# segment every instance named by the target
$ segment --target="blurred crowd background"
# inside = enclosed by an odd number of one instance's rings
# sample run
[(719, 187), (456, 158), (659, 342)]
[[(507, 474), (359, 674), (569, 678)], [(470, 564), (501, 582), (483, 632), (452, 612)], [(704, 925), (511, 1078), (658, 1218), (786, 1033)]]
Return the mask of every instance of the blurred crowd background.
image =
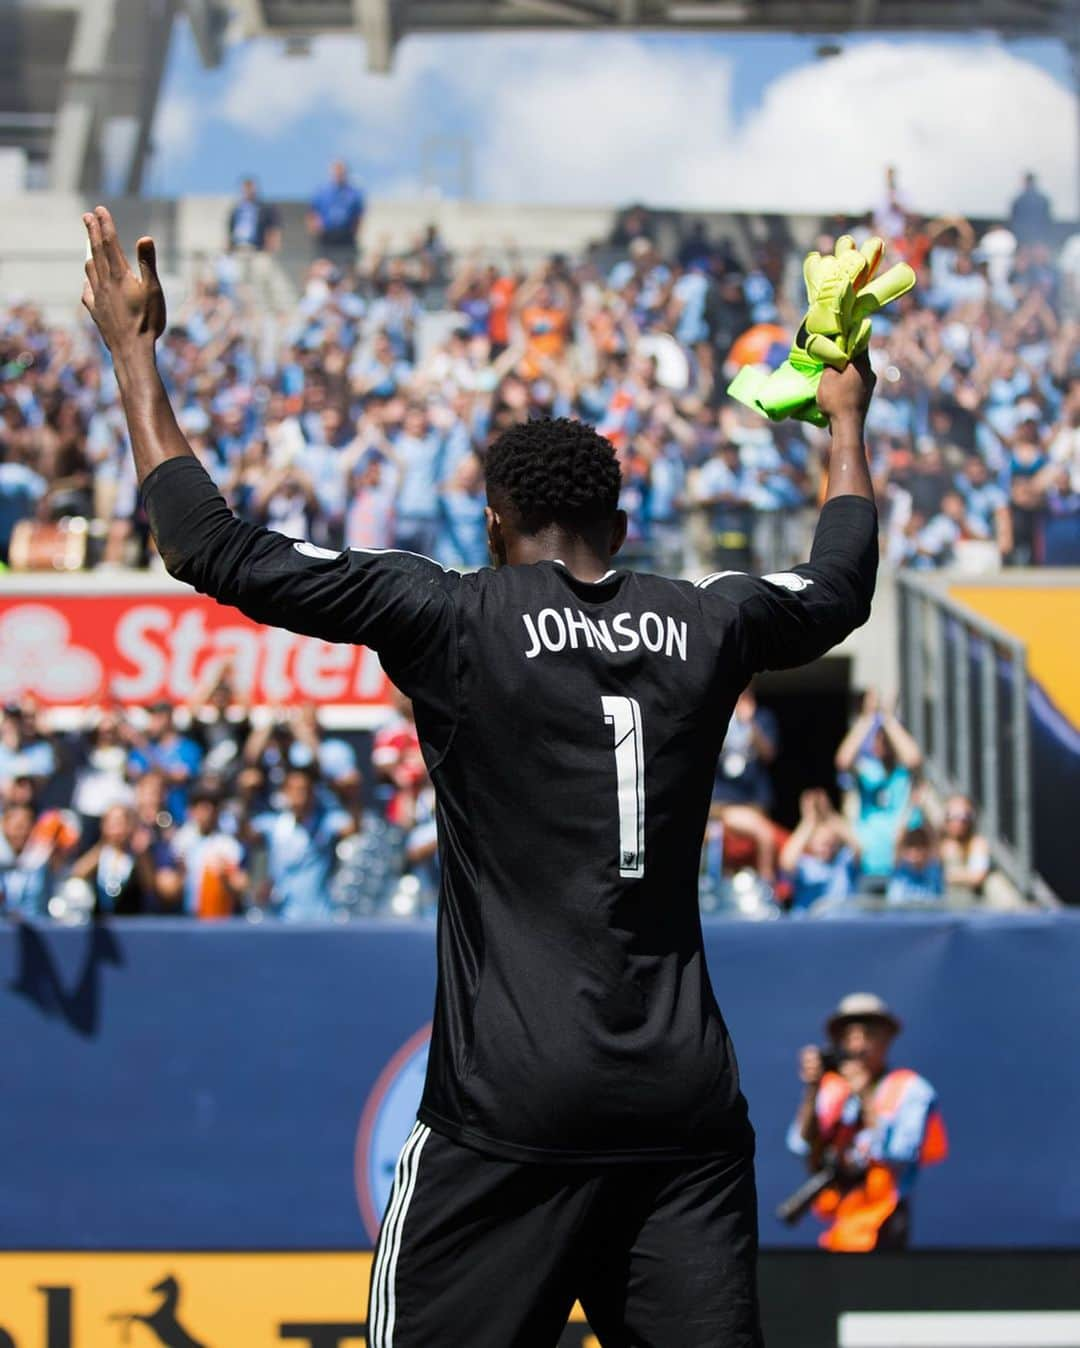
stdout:
[[(773, 426), (724, 397), (726, 384), (741, 364), (780, 362), (804, 305), (800, 259), (780, 220), (753, 246), (689, 224), (675, 247), (662, 252), (649, 211), (631, 208), (586, 257), (553, 256), (528, 271), (508, 243), (465, 257), (451, 256), (434, 227), (415, 240), (364, 239), (364, 197), (337, 163), (307, 213), (312, 259), (298, 295), (278, 260), (282, 234), (278, 213), (248, 180), (223, 227), (223, 247), (173, 309), (159, 355), (164, 378), (192, 444), (238, 514), (328, 546), (406, 546), (458, 567), (483, 565), (483, 453), (505, 425), (539, 415), (578, 415), (598, 425), (620, 451), (631, 528), (627, 562), (690, 575), (725, 564), (784, 564), (800, 553), (821, 480), (826, 436), (796, 422)], [(891, 169), (880, 202), (863, 217), (822, 220), (818, 247), (829, 249), (840, 232), (879, 234), (919, 272), (919, 288), (876, 321), (872, 358), (880, 379), (868, 435), (889, 561), (897, 566), (966, 568), (1080, 563), (1080, 234), (1064, 238), (1030, 175), (1002, 221), (979, 226), (960, 218), (926, 220), (911, 210)], [(75, 565), (146, 566), (151, 560), (115, 385), (105, 354), (86, 322), (51, 328), (31, 302), (15, 299), (0, 314), (0, 559), (19, 569)]]
[[(363, 194), (339, 162), (312, 198), (306, 222), (312, 258), (298, 291), (280, 263), (281, 218), (248, 179), (222, 227), (222, 253), (204, 264), (159, 345), (159, 366), (189, 441), (238, 515), (325, 547), (404, 547), (458, 568), (484, 565), (484, 450), (507, 425), (535, 416), (575, 415), (598, 425), (620, 454), (630, 532), (623, 564), (693, 577), (718, 568), (777, 570), (805, 556), (822, 485), (828, 436), (800, 423), (769, 424), (727, 398), (723, 390), (740, 365), (779, 363), (804, 305), (799, 254), (778, 219), (753, 247), (689, 223), (674, 247), (661, 247), (651, 212), (634, 206), (583, 256), (552, 255), (537, 267), (522, 266), (512, 242), (453, 257), (433, 227), (414, 240), (366, 239)], [(29, 701), (7, 706), (0, 727), (0, 902), (7, 911), (76, 920), (101, 911), (295, 919), (430, 914), (438, 888), (433, 799), (405, 699), (377, 734), (327, 732), (314, 713), (243, 707), (224, 664), (185, 707), (99, 708), (85, 728), (60, 730)], [(887, 565), (983, 573), (1005, 566), (1080, 564), (1080, 235), (1064, 236), (1031, 174), (996, 223), (920, 217), (889, 169), (878, 201), (861, 217), (822, 220), (818, 247), (876, 232), (919, 272), (919, 288), (876, 321), (871, 356), (880, 381), (867, 428)], [(806, 783), (793, 829), (775, 823), (770, 768), (780, 750), (775, 720), (751, 690), (740, 700), (722, 753), (700, 872), (702, 909), (758, 916), (949, 903), (1016, 907), (966, 799), (936, 800), (920, 778), (920, 748), (873, 691), (838, 748), (832, 780)], [(112, 371), (87, 320), (51, 326), (32, 302), (12, 297), (0, 312), (0, 560), (14, 570), (156, 568)]]
[[(84, 730), (59, 731), (30, 701), (4, 708), (0, 725), (0, 913), (77, 922), (111, 914), (322, 921), (372, 917), (422, 918), (435, 912), (439, 879), (434, 800), (407, 698), (397, 694), (392, 715), (375, 733), (326, 731), (312, 708), (256, 712), (236, 699), (227, 665), (182, 708), (163, 701), (139, 710), (100, 709)], [(702, 911), (769, 920), (787, 913), (824, 916), (904, 908), (983, 907), (1005, 910), (1023, 907), (1013, 888), (994, 869), (970, 801), (960, 795), (941, 801), (920, 778), (921, 752), (891, 707), (870, 690), (835, 756), (835, 777), (802, 790), (796, 827), (786, 828), (775, 820), (772, 767), (782, 749), (775, 715), (749, 689), (737, 704), (720, 757), (701, 860), (699, 893)]]

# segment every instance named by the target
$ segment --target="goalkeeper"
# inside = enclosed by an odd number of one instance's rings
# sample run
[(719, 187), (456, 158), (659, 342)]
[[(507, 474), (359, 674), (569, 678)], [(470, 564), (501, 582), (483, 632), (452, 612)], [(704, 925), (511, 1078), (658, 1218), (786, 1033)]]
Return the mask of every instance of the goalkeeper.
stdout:
[(756, 1285), (757, 1224), (752, 1132), (732, 1046), (707, 972), (698, 909), (697, 864), (721, 742), (739, 694), (757, 671), (794, 668), (820, 656), (868, 618), (877, 562), (877, 518), (862, 436), (873, 379), (863, 360), (822, 376), (818, 398), (832, 425), (829, 483), (809, 562), (768, 578), (716, 573), (696, 586), (619, 567), (614, 560), (627, 532), (616, 449), (587, 425), (560, 419), (512, 425), (493, 444), (486, 459), (487, 529), (494, 565), (463, 577), (412, 553), (322, 549), (235, 518), (179, 428), (156, 364), (155, 343), (166, 323), (152, 240), (140, 240), (136, 276), (122, 251), (105, 208), (84, 217), (91, 245), (84, 300), (112, 353), (138, 474), (158, 549), (173, 575), (257, 620), (324, 640), (368, 645), (413, 703), (425, 761), (436, 783), (441, 866), (436, 1007), (423, 1101), (399, 1162), (373, 1265), (367, 1336), (370, 1348), (555, 1348), (576, 1297), (604, 1348), (761, 1348)]

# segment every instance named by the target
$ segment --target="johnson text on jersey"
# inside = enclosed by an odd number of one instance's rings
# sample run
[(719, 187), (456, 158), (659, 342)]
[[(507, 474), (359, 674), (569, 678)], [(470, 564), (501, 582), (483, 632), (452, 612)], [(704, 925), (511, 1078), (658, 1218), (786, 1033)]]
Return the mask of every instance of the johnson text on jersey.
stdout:
[(636, 616), (628, 612), (618, 613), (609, 621), (605, 618), (591, 618), (580, 610), (546, 607), (534, 615), (522, 614), (527, 640), (525, 654), (528, 659), (534, 658), (543, 650), (557, 653), (585, 648), (611, 654), (632, 652), (642, 648), (650, 652), (687, 661), (688, 626), (686, 622), (648, 610)]

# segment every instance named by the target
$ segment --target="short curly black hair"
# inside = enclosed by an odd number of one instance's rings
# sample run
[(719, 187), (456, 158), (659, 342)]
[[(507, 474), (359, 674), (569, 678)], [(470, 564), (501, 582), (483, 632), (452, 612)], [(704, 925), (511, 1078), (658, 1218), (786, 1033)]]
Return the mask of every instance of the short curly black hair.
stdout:
[(588, 424), (567, 417), (516, 424), (504, 432), (489, 448), (484, 462), (489, 500), (507, 499), (517, 512), (522, 530), (533, 534), (553, 523), (580, 530), (610, 521), (616, 512), (621, 488), (621, 472), (613, 445)]

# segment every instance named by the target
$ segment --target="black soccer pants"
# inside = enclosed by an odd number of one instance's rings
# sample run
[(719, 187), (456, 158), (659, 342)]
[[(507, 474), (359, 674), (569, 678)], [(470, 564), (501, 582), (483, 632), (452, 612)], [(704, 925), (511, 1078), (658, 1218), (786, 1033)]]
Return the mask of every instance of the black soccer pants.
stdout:
[(752, 1154), (747, 1152), (686, 1162), (601, 1165), (523, 1164), (501, 1160), (455, 1144), (418, 1122), (403, 1149), (373, 1260), (368, 1319), (368, 1348), (555, 1348), (577, 1298), (603, 1348), (762, 1348), (756, 1285), (757, 1223)]

